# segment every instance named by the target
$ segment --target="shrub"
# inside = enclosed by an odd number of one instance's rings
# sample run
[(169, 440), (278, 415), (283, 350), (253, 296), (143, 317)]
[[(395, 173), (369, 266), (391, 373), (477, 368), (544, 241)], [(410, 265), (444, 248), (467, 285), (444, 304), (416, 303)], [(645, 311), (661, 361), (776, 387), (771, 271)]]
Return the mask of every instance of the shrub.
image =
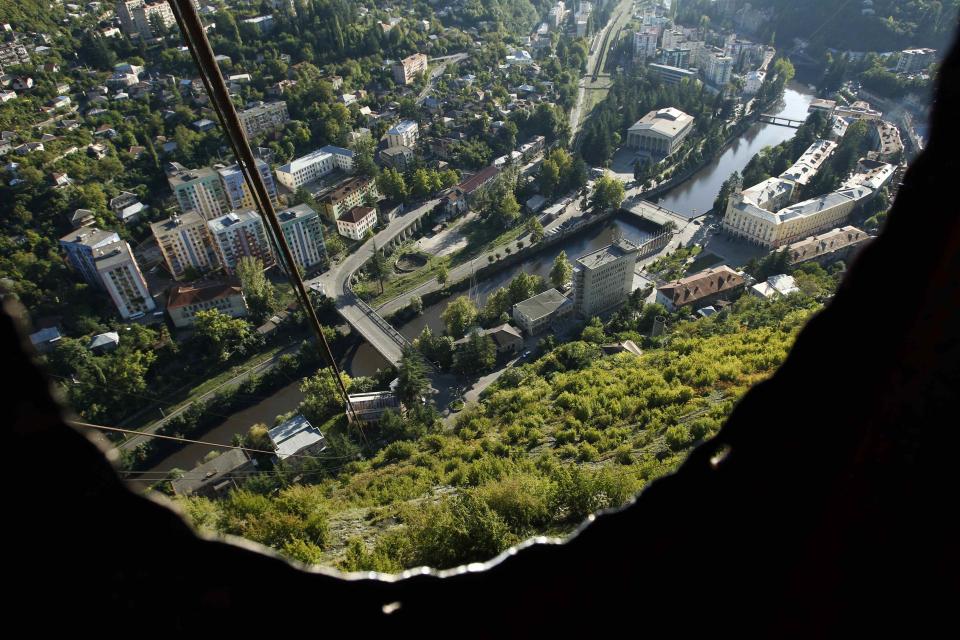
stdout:
[(675, 425), (668, 428), (665, 434), (665, 439), (667, 444), (674, 452), (682, 449), (689, 445), (692, 440), (690, 432), (686, 425)]

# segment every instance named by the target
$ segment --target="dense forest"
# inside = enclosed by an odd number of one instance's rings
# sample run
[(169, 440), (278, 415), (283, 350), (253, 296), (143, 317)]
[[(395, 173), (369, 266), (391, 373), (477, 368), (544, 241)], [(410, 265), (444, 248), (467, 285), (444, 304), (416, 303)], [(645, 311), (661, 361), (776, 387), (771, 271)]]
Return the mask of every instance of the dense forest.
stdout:
[[(547, 340), (537, 361), (507, 370), (477, 405), (468, 408), (445, 426), (429, 407), (389, 418), (362, 439), (344, 429), (330, 385), (321, 379), (307, 386), (304, 410), (332, 416), (321, 427), (335, 442), (326, 461), (310, 462), (295, 473), (279, 468), (251, 480), (225, 500), (183, 499), (178, 502), (201, 530), (238, 535), (275, 547), (293, 559), (334, 565), (347, 570), (395, 571), (419, 565), (445, 567), (488, 558), (530, 535), (568, 533), (591, 512), (623, 504), (647, 483), (677, 467), (691, 447), (715, 434), (741, 395), (781, 363), (800, 328), (835, 286), (842, 265), (829, 274), (814, 264), (794, 271), (803, 293), (770, 302), (744, 295), (729, 311), (707, 319), (686, 322), (680, 314), (668, 335), (654, 339), (645, 336), (655, 316), (666, 312), (660, 305), (644, 305), (637, 295), (605, 325), (596, 320), (587, 325), (580, 340), (557, 346)], [(646, 350), (642, 356), (625, 353), (604, 357), (599, 345), (630, 337)], [(299, 475), (302, 485), (291, 485), (291, 476)]]

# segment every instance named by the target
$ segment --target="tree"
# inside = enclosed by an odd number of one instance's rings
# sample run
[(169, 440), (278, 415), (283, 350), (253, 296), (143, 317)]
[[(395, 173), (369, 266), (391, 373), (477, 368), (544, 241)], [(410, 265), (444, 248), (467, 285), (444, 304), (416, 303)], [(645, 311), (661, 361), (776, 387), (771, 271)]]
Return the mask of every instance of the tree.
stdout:
[(462, 375), (470, 375), (490, 371), (496, 363), (496, 347), (491, 336), (481, 334), (479, 331), (473, 331), (464, 343), (458, 344), (454, 354), (453, 370)]
[(535, 216), (529, 218), (526, 224), (527, 231), (531, 237), (530, 239), (531, 243), (540, 242), (544, 237), (544, 230), (542, 225), (537, 217)]
[(739, 172), (734, 171), (728, 179), (724, 181), (713, 204), (712, 210), (715, 215), (724, 215), (726, 211), (728, 201), (731, 194), (742, 184)]
[(421, 355), (415, 347), (409, 345), (404, 347), (398, 369), (398, 375), (397, 394), (402, 403), (408, 406), (419, 403), (430, 387), (429, 381), (426, 375), (426, 368)]
[(561, 251), (555, 259), (549, 275), (551, 284), (558, 289), (570, 281), (572, 274), (572, 268), (567, 258), (565, 251)]
[(519, 217), (520, 208), (512, 190), (505, 190), (501, 197), (495, 200), (493, 206), (492, 215), (499, 225), (505, 228), (510, 228)]
[(423, 312), (423, 302), (420, 296), (415, 295), (411, 297), (408, 306), (414, 314), (419, 315)]
[(549, 198), (554, 194), (561, 180), (560, 170), (556, 163), (548, 158), (542, 162), (540, 172), (537, 179), (539, 191), (544, 197)]
[(440, 263), (437, 268), (437, 272), (436, 279), (439, 285), (444, 286), (447, 282), (449, 273), (447, 268), (446, 263)]
[(239, 260), (236, 270), (250, 313), (252, 321), (256, 324), (260, 324), (275, 313), (281, 306), (275, 286), (264, 276), (263, 263), (259, 258), (245, 256)]
[(446, 306), (441, 316), (448, 334), (455, 339), (463, 337), (468, 329), (475, 323), (477, 316), (477, 309), (473, 302), (468, 298), (464, 296), (459, 296)]
[(388, 168), (380, 173), (377, 179), (377, 186), (379, 191), (384, 194), (387, 198), (396, 202), (403, 202), (407, 200), (409, 194), (407, 185), (402, 174), (394, 168)]
[(622, 182), (614, 178), (605, 175), (597, 180), (594, 186), (591, 204), (597, 212), (601, 212), (613, 208), (619, 207), (624, 198), (625, 192), (624, 186)]
[(374, 241), (373, 248), (373, 253), (368, 264), (368, 268), (370, 275), (378, 280), (380, 287), (380, 293), (384, 293), (384, 279), (389, 272), (389, 265), (385, 256), (378, 249)]
[[(322, 424), (332, 415), (345, 409), (344, 402), (332, 371), (328, 369), (323, 369), (316, 374), (304, 379), (300, 386), (300, 390), (305, 395), (297, 410), (315, 425)], [(349, 391), (353, 382), (347, 373), (341, 371), (340, 375), (344, 385)]]
[(452, 365), (454, 348), (453, 339), (449, 336), (435, 335), (428, 326), (423, 329), (421, 334), (417, 339), (415, 344), (420, 352), (429, 360), (444, 369), (448, 369)]
[(237, 318), (232, 318), (216, 309), (197, 311), (194, 318), (194, 339), (200, 346), (202, 351), (222, 362), (227, 360), (236, 352), (242, 352), (252, 337), (249, 325), (244, 320)]

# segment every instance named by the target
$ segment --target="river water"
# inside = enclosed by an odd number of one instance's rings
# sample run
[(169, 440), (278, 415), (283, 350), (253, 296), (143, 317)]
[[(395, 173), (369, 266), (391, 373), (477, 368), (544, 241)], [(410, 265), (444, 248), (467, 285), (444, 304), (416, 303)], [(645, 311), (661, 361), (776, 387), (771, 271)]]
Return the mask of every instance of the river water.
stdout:
[[(699, 171), (687, 181), (659, 199), (659, 205), (688, 217), (701, 214), (710, 208), (722, 184), (733, 171), (742, 171), (751, 158), (764, 147), (778, 144), (794, 135), (795, 129), (775, 125), (758, 123), (732, 144), (714, 161)], [(617, 233), (638, 244), (651, 236), (650, 231), (629, 220), (618, 218), (588, 229), (581, 237), (571, 238), (485, 280), (476, 283), (469, 293), (480, 307), (490, 293), (506, 284), (521, 271), (546, 277), (556, 256), (562, 249), (572, 260), (594, 249), (610, 244)], [(295, 409), (303, 397), (296, 383), (292, 383), (257, 405), (234, 414), (200, 439), (229, 445), (234, 434), (245, 433), (250, 426), (260, 421), (272, 426), (275, 416)], [(777, 115), (794, 119), (805, 119), (808, 107), (814, 96), (807, 87), (792, 83), (786, 90), (781, 105), (771, 111)], [(387, 366), (386, 360), (364, 342), (350, 356), (346, 369), (353, 376), (370, 375)], [(447, 302), (442, 301), (424, 309), (423, 314), (397, 328), (408, 338), (415, 338), (427, 325), (436, 332), (442, 329), (441, 313)], [(203, 445), (189, 445), (153, 467), (151, 471), (192, 468), (212, 447)]]

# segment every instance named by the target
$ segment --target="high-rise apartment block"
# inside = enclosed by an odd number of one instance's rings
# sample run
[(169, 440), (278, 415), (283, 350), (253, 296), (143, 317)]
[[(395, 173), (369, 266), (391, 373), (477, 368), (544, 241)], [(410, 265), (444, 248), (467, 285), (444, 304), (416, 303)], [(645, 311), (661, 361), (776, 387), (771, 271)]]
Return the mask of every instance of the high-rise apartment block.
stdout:
[(120, 0), (116, 6), (116, 13), (121, 23), (121, 30), (129, 37), (136, 37), (147, 39), (157, 36), (160, 29), (169, 29), (175, 22), (175, 17), (169, 4), (164, 1), (148, 3), (144, 0)]
[(206, 221), (198, 212), (188, 212), (162, 221), (151, 224), (151, 229), (166, 263), (169, 271), (176, 280), (183, 279), (189, 268), (201, 273), (218, 268), (219, 262), (213, 246), (213, 241)]
[(625, 301), (633, 289), (634, 270), (638, 254), (637, 248), (624, 240), (589, 253), (579, 258), (574, 267), (573, 278), (574, 298), (574, 310), (579, 316), (588, 318), (604, 312)]
[(248, 138), (252, 138), (262, 133), (282, 127), (290, 120), (286, 101), (275, 101), (277, 102), (263, 103), (238, 112), (239, 118)]
[(302, 204), (280, 211), (278, 215), (282, 232), (299, 268), (305, 272), (327, 263), (327, 258), (321, 221), (318, 213), (307, 205)]
[(418, 136), (418, 126), (416, 121), (408, 120), (404, 120), (390, 128), (387, 132), (388, 147), (406, 146), (411, 148), (415, 147)]
[(97, 273), (122, 318), (127, 319), (137, 317), (154, 310), (156, 306), (128, 243), (122, 240), (93, 250)]
[(233, 274), (240, 259), (244, 257), (253, 257), (261, 260), (265, 268), (274, 264), (274, 259), (261, 216), (255, 210), (248, 209), (236, 211), (209, 221), (208, 226), (213, 237), (215, 247), (221, 263), (227, 273)]
[(67, 259), (72, 268), (78, 273), (85, 282), (98, 288), (104, 288), (97, 271), (94, 256), (94, 251), (120, 241), (119, 235), (115, 231), (103, 230), (90, 226), (82, 226), (59, 240), (59, 244), (66, 254)]
[[(239, 165), (235, 164), (228, 167), (217, 170), (221, 181), (229, 210), (235, 210), (255, 207), (255, 202)], [(256, 168), (263, 180), (271, 201), (275, 207), (278, 205), (276, 185), (269, 164), (260, 159), (255, 159)]]
[(420, 53), (416, 53), (394, 64), (392, 69), (395, 82), (402, 85), (406, 85), (410, 84), (417, 74), (426, 71), (428, 64), (428, 57), (424, 54)]
[(208, 221), (225, 214), (231, 210), (229, 205), (220, 175), (212, 168), (187, 169), (177, 163), (171, 163), (168, 173), (168, 181), (182, 212), (197, 211)]

